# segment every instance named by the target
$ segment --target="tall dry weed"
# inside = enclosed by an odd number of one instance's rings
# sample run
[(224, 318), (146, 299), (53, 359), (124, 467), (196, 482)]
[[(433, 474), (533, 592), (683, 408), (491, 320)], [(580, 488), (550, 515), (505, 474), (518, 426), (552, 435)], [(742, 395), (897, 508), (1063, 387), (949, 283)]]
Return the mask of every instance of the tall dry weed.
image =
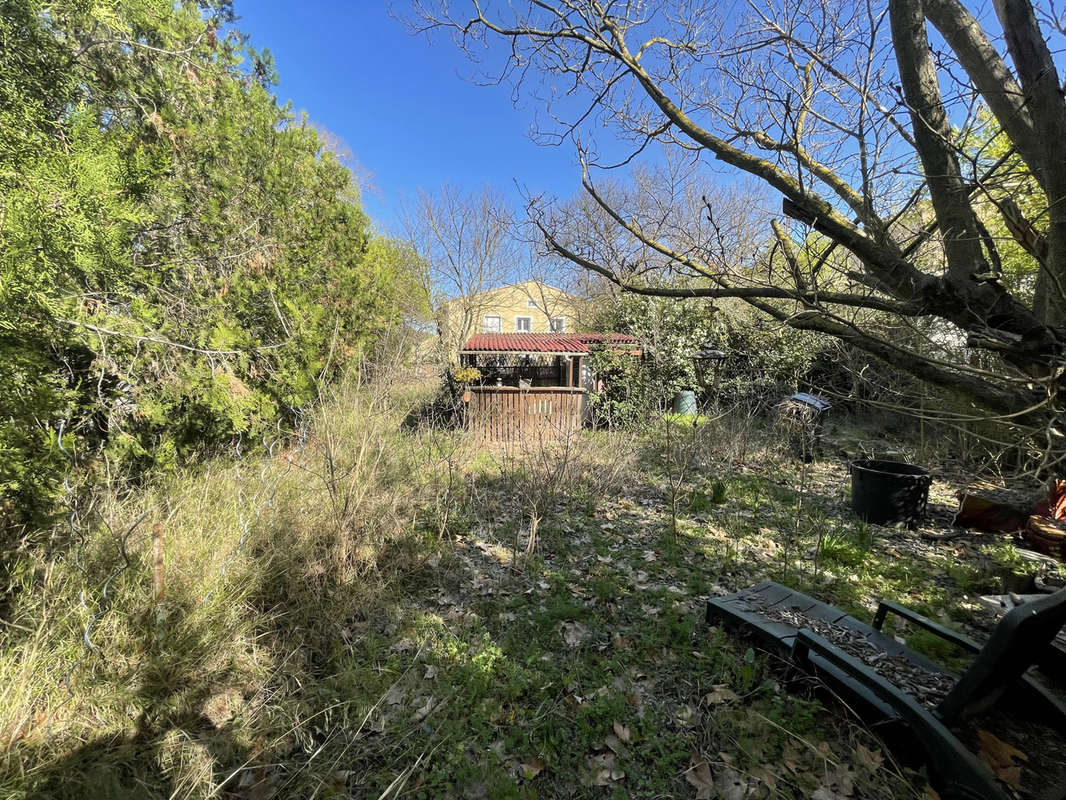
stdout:
[(11, 595), (0, 639), (0, 796), (129, 797), (134, 786), (145, 796), (215, 796), (237, 766), (270, 759), (278, 747), (291, 749), (317, 711), (306, 690), (324, 678), (345, 621), (380, 604), (393, 574), (403, 569), (401, 540), (419, 506), (418, 483), (409, 480), (421, 455), (398, 430), (411, 392), (359, 373), (327, 390), (302, 431), (289, 431), (253, 455), (207, 463), (132, 495), (104, 487), (96, 493), (93, 515), (83, 519), (78, 543), (50, 552), (28, 549), (13, 560)]

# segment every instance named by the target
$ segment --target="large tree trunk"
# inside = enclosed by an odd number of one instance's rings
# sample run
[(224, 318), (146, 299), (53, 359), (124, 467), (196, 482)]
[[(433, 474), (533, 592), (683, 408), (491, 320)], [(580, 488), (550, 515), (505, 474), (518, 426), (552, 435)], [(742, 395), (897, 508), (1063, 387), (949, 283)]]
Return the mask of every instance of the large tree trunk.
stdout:
[[(550, 108), (559, 136), (573, 138), (583, 159), (585, 186), (609, 225), (639, 249), (635, 255), (590, 223), (578, 238), (568, 237), (568, 211), (534, 205), (535, 219), (551, 252), (633, 291), (664, 295), (742, 298), (788, 325), (831, 334), (921, 379), (965, 395), (999, 419), (1056, 422), (1063, 410), (1058, 392), (1066, 367), (1066, 114), (1066, 103), (1048, 40), (1028, 0), (994, 0), (1006, 47), (987, 35), (962, 0), (882, 0), (887, 5), (831, 3), (827, 0), (781, 0), (748, 6), (751, 19), (716, 19), (717, 8), (700, 0), (672, 0), (669, 13), (645, 18), (635, 4), (604, 4), (590, 0), (543, 0), (523, 6), (480, 0), (464, 18), (424, 12), (425, 29), (453, 29), (462, 48), (489, 36), (506, 38), (514, 57), (498, 77), (569, 84), (565, 107)], [(593, 119), (635, 142), (630, 161), (656, 141), (670, 152), (706, 154), (781, 195), (784, 215), (793, 222), (773, 228), (773, 259), (785, 254), (786, 268), (757, 279), (749, 267), (710, 258), (704, 242), (678, 246), (679, 230), (704, 224), (685, 208), (674, 219), (669, 191), (649, 210), (640, 201), (618, 204), (597, 193), (589, 174), (599, 165), (580, 137), (594, 137)], [(924, 351), (887, 340), (865, 324), (856, 307), (926, 322), (956, 343), (953, 355), (935, 344)], [(989, 137), (1009, 137), (1011, 154), (990, 169), (966, 142), (983, 124)], [(1047, 212), (1026, 215), (1006, 188), (1021, 181), (1046, 198)], [(1011, 262), (1026, 278), (1011, 283), (1003, 278), (1002, 240), (1014, 240), (1030, 262)], [(643, 279), (656, 261), (666, 275), (680, 271), (691, 280), (682, 288)], [(1001, 359), (997, 370), (974, 368), (958, 341)], [(997, 214), (1000, 241), (989, 232), (988, 213)], [(589, 105), (568, 119), (565, 115), (577, 97)], [(944, 38), (930, 40), (929, 24)], [(983, 103), (991, 118), (976, 114)]]

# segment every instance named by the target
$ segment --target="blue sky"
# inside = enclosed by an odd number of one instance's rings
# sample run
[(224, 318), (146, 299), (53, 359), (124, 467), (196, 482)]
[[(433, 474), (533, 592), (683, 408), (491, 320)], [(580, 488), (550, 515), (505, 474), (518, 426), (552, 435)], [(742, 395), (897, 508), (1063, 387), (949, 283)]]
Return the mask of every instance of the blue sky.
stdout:
[(377, 192), (364, 195), (364, 207), (382, 229), (398, 234), (398, 210), (402, 197), (412, 198), (420, 187), (432, 190), (445, 182), (469, 191), (487, 183), (506, 193), (518, 205), (522, 202), (515, 181), (533, 192), (569, 196), (581, 188), (572, 146), (540, 147), (528, 138), (533, 109), (515, 110), (509, 86), (478, 87), (463, 79), (473, 68), (451, 42), (443, 39), (431, 46), (424, 37), (411, 37), (398, 20), (389, 16), (387, 3), (370, 0), (304, 0), (237, 0), (238, 28), (251, 35), (253, 46), (272, 50), (280, 78), (276, 93), (345, 141), (364, 169), (370, 172)]

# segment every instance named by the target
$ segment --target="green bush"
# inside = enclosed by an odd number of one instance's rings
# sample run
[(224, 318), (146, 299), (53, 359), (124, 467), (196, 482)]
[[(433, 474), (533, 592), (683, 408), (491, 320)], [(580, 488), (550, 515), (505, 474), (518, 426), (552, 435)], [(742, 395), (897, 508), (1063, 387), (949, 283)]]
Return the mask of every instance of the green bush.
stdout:
[(718, 375), (714, 383), (719, 396), (719, 405), (738, 405), (758, 411), (763, 411), (799, 389), (816, 356), (827, 342), (823, 336), (786, 327), (753, 309), (736, 306), (716, 316), (715, 322), (721, 348), (727, 357), (718, 367)]
[(692, 357), (713, 333), (713, 308), (707, 301), (670, 299), (627, 294), (614, 301), (604, 303), (592, 326), (599, 330), (628, 333), (640, 340), (644, 357), (638, 360), (627, 354), (604, 349), (593, 354), (589, 364), (604, 382), (589, 395), (595, 412), (607, 424), (618, 427), (633, 427), (647, 423), (651, 412), (665, 410), (674, 394), (684, 389), (696, 388), (699, 381)]
[(350, 174), (313, 127), (278, 104), (269, 87), (275, 75), (269, 53), (256, 53), (233, 26), (228, 2), (173, 3), (168, 0), (26, 0), (0, 3), (0, 416), (0, 524), (21, 527), (53, 509), (70, 463), (55, 444), (61, 421), (83, 469), (104, 453), (112, 474), (170, 468), (224, 447), (240, 436), (248, 447), (281, 418), (291, 419), (345, 363), (359, 357), (376, 335), (396, 321), (396, 299), (408, 285), (396, 248), (373, 233)]
[[(716, 307), (710, 301), (695, 299), (682, 300), (629, 294), (605, 303), (593, 323), (594, 329), (628, 333), (639, 338), (645, 355), (639, 361), (626, 354), (604, 350), (594, 353), (589, 364), (604, 381), (589, 396), (601, 420), (613, 426), (632, 427), (646, 423), (652, 411), (666, 411), (674, 394), (685, 389), (703, 390), (718, 407), (738, 406), (760, 412), (797, 390), (826, 341), (821, 336), (788, 328), (740, 302)], [(694, 357), (709, 340), (725, 353), (724, 361), (708, 365), (699, 373)]]

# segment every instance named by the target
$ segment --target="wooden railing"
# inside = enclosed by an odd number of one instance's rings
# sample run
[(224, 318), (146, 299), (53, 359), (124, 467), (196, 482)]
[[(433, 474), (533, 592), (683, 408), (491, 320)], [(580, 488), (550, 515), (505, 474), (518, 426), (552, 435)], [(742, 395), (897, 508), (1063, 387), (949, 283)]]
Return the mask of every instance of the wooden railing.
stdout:
[(562, 438), (580, 429), (582, 420), (584, 389), (579, 387), (540, 387), (526, 388), (481, 386), (471, 388), (467, 419), (469, 428), (474, 435), (488, 440), (501, 441), (524, 439), (540, 439), (545, 440)]

